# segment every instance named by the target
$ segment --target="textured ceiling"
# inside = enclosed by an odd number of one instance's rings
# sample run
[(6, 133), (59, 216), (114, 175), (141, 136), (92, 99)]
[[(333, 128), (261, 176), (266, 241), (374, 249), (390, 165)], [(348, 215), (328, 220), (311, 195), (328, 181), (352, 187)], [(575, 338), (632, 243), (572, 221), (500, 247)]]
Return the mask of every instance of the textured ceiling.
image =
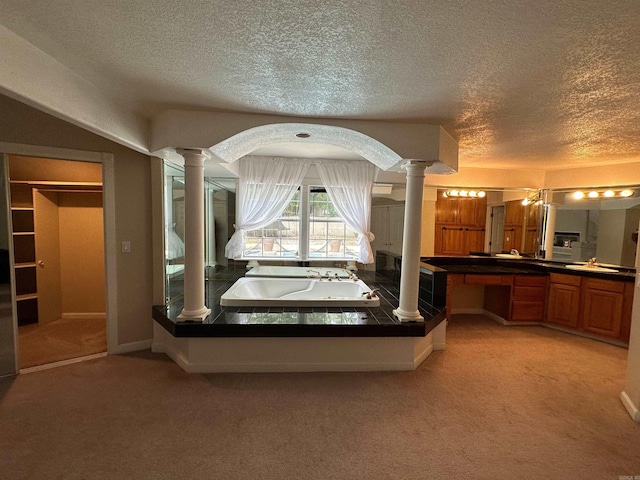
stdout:
[(235, 0), (139, 0), (0, 0), (0, 23), (148, 118), (169, 108), (206, 109), (305, 116), (414, 121), (442, 124), (460, 143), (460, 166), (549, 168), (640, 161), (640, 1), (562, 0), (325, 1), (283, 0), (242, 2)]

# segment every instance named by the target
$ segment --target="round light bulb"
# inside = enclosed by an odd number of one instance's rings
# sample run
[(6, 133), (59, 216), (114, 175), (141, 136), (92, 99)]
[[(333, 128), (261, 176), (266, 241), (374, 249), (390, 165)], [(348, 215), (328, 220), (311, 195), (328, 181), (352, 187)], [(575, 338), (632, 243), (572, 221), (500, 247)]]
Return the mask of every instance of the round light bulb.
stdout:
[(580, 191), (575, 191), (573, 195), (573, 198), (577, 200), (584, 198), (584, 193)]
[(473, 190), (469, 191), (469, 197), (477, 197), (477, 192)]
[(485, 197), (486, 193), (483, 191), (479, 191), (478, 193), (478, 197), (481, 198)]
[(622, 191), (621, 190), (620, 195), (623, 197), (629, 197), (633, 195), (634, 193), (634, 191), (629, 189), (626, 189)]
[(615, 194), (614, 191), (610, 190), (608, 190), (603, 193), (604, 198), (605, 197), (611, 198), (609, 197), (614, 197)]
[(461, 197), (465, 197), (468, 196), (468, 192), (465, 190), (461, 190), (459, 193)]
[(529, 202), (528, 198), (526, 198), (522, 200), (522, 204), (523, 206), (527, 206), (529, 203)]
[(599, 195), (597, 191), (591, 191), (588, 193), (588, 197), (591, 198), (597, 198)]
[(450, 190), (449, 195), (452, 196), (458, 196), (458, 191), (456, 190)]

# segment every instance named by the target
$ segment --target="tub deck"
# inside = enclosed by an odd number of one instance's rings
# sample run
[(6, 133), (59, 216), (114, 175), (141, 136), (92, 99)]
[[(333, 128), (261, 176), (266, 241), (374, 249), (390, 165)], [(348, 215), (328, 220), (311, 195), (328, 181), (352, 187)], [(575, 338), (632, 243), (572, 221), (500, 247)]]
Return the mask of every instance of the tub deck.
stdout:
[(219, 268), (208, 277), (206, 295), (206, 304), (213, 312), (202, 322), (184, 322), (176, 320), (183, 307), (182, 301), (177, 301), (169, 305), (155, 305), (152, 311), (153, 319), (174, 337), (331, 337), (348, 336), (362, 337), (391, 336), (425, 336), (444, 319), (444, 308), (436, 308), (424, 302), (418, 307), (426, 322), (401, 323), (392, 315), (392, 310), (397, 308), (399, 292), (397, 282), (374, 272), (358, 271), (358, 275), (370, 288), (379, 288), (380, 307), (242, 307), (220, 306), (220, 298), (246, 271), (243, 266), (235, 268)]
[(167, 353), (184, 371), (196, 373), (237, 372), (385, 371), (414, 370), (432, 351), (445, 349), (445, 307), (435, 308), (423, 302), (419, 305), (425, 322), (400, 323), (391, 312), (398, 304), (398, 282), (372, 272), (358, 272), (370, 288), (379, 288), (380, 307), (240, 307), (220, 306), (220, 297), (246, 271), (242, 268), (218, 269), (210, 274), (207, 282), (206, 303), (213, 312), (202, 322), (179, 322), (177, 318), (182, 308), (181, 302), (153, 307), (153, 351)]

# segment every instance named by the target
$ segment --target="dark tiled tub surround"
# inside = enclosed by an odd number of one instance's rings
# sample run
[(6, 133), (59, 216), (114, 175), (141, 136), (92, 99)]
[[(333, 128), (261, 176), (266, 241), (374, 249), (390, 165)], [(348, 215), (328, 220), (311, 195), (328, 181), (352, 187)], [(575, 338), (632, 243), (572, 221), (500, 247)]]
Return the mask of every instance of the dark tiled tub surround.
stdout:
[(221, 295), (232, 286), (235, 281), (247, 272), (243, 265), (229, 268), (219, 267), (211, 270), (207, 281), (205, 302), (212, 312), (203, 322), (179, 322), (177, 318), (183, 307), (182, 299), (168, 305), (153, 306), (153, 318), (175, 337), (225, 337), (244, 336), (267, 337), (314, 337), (351, 336), (356, 337), (379, 336), (425, 336), (445, 318), (444, 307), (435, 307), (420, 300), (419, 309), (426, 322), (400, 323), (391, 312), (398, 306), (399, 288), (397, 280), (370, 271), (358, 271), (357, 275), (371, 288), (380, 288), (380, 306), (372, 308), (350, 307), (221, 307), (220, 300)]

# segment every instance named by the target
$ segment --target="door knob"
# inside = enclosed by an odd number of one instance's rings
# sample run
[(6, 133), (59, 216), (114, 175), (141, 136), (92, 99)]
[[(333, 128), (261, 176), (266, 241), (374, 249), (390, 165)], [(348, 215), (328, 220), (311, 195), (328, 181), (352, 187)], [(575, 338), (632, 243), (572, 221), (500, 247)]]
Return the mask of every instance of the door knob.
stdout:
[(38, 266), (41, 266), (39, 267), (44, 268), (45, 265), (44, 260), (43, 262), (42, 260), (38, 262)]

